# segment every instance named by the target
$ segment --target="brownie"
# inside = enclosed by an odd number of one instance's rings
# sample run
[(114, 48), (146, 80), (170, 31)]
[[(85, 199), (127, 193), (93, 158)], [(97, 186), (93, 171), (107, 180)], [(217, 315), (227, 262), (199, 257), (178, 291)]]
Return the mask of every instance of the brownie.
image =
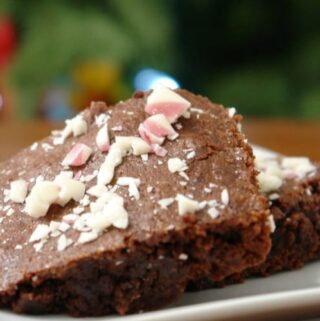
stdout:
[(189, 290), (200, 290), (215, 287), (219, 287), (228, 284), (243, 282), (245, 278), (256, 276), (268, 276), (279, 271), (292, 270), (303, 267), (305, 263), (316, 260), (320, 258), (320, 164), (312, 164), (310, 160), (306, 158), (287, 157), (273, 158), (263, 158), (259, 157), (257, 161), (257, 168), (261, 173), (259, 178), (262, 188), (262, 192), (268, 196), (270, 204), (270, 209), (274, 219), (275, 225), (275, 229), (272, 235), (272, 248), (265, 262), (255, 267), (246, 270), (239, 274), (232, 275), (221, 282), (216, 282), (208, 277), (203, 277), (196, 281), (189, 284)]
[(152, 92), (138, 92), (130, 99), (110, 107), (99, 101), (67, 123), (65, 128), (23, 150), (0, 166), (0, 240), (1, 244), (0, 283), (0, 305), (19, 313), (67, 313), (74, 316), (95, 316), (115, 313), (124, 314), (160, 308), (177, 300), (190, 282), (207, 273), (217, 282), (264, 261), (270, 249), (270, 220), (267, 199), (259, 193), (252, 150), (239, 128), (240, 116), (218, 104), (211, 103), (208, 99), (180, 89), (174, 92), (163, 87)]

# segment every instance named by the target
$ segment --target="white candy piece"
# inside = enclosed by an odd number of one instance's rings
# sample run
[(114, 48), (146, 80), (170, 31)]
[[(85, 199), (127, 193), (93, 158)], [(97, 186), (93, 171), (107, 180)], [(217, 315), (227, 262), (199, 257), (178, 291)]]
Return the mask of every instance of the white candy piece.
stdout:
[(176, 200), (178, 203), (178, 212), (181, 216), (187, 213), (189, 213), (191, 214), (199, 210), (201, 206), (200, 207), (200, 203), (185, 196), (181, 194), (179, 194), (176, 196)]
[(64, 140), (72, 134), (76, 137), (81, 135), (87, 133), (88, 127), (87, 123), (86, 122), (81, 115), (78, 115), (73, 118), (69, 120), (66, 120), (66, 125), (62, 133), (62, 139)]
[(134, 136), (116, 136), (115, 138), (115, 142), (117, 146), (125, 152), (129, 152), (132, 150), (134, 155), (139, 155), (149, 153), (151, 150), (151, 148), (142, 138)]
[(168, 168), (171, 173), (180, 172), (184, 171), (188, 169), (188, 167), (185, 161), (178, 158), (170, 158), (168, 161)]
[(119, 177), (117, 181), (117, 184), (121, 186), (128, 186), (129, 188), (129, 194), (130, 198), (131, 196), (138, 200), (140, 199), (140, 194), (138, 188), (141, 182), (140, 179), (135, 178), (131, 177)]
[(146, 143), (143, 139), (137, 137), (132, 143), (133, 156), (134, 155), (142, 155), (150, 153), (152, 150), (150, 145)]
[(54, 203), (61, 205), (59, 206), (64, 206), (71, 200), (77, 201), (78, 202), (84, 197), (85, 193), (85, 184), (79, 181), (74, 179), (65, 178), (61, 178), (57, 179), (57, 177), (55, 181), (59, 188), (59, 193), (57, 198)]
[(86, 222), (87, 226), (97, 233), (101, 233), (102, 232), (107, 228), (111, 226), (112, 224), (110, 220), (107, 215), (102, 212), (100, 212), (90, 215), (90, 219), (89, 217)]
[(83, 232), (81, 233), (79, 238), (77, 242), (80, 244), (82, 244), (86, 243), (91, 242), (98, 238), (98, 233), (96, 232), (92, 232), (92, 231), (90, 232)]
[(39, 218), (40, 217), (45, 216), (51, 204), (53, 204), (58, 197), (59, 193), (59, 187), (56, 183), (47, 181), (43, 181), (35, 184), (26, 200), (25, 210), (27, 214), (35, 218)]
[(227, 189), (223, 189), (223, 191), (221, 193), (221, 200), (224, 205), (228, 205), (229, 201), (229, 194)]
[(169, 198), (165, 198), (158, 201), (159, 206), (160, 204), (161, 209), (167, 209), (175, 200), (175, 199), (171, 197)]
[(98, 131), (96, 138), (96, 143), (98, 147), (101, 152), (105, 152), (109, 150), (110, 146), (110, 140), (108, 130), (108, 125), (109, 124), (105, 123), (102, 128)]
[(22, 203), (24, 202), (27, 195), (28, 189), (28, 183), (24, 180), (17, 180), (10, 183), (10, 190), (9, 197), (12, 202), (18, 203)]
[(128, 214), (124, 207), (116, 200), (111, 200), (104, 208), (103, 212), (108, 218), (114, 227), (121, 229), (126, 229), (128, 225)]
[(260, 157), (256, 157), (255, 164), (260, 173), (257, 177), (260, 187), (261, 191), (265, 193), (276, 192), (282, 186), (284, 179), (301, 179), (305, 177), (314, 171), (316, 167), (312, 163), (308, 158), (304, 157), (288, 157), (280, 158)]
[(81, 166), (85, 164), (89, 158), (92, 152), (92, 149), (88, 146), (84, 144), (80, 143), (77, 143), (66, 156), (62, 162), (63, 167), (64, 166)]
[(74, 242), (70, 239), (68, 239), (64, 234), (60, 236), (57, 243), (57, 250), (59, 251), (63, 251)]
[(95, 185), (93, 186), (85, 192), (88, 194), (92, 196), (99, 197), (101, 197), (103, 194), (108, 192), (108, 188), (104, 185)]
[(104, 163), (100, 167), (97, 179), (98, 179), (98, 184), (105, 185), (110, 183), (113, 178), (114, 174), (115, 168), (122, 163), (123, 157), (126, 150), (125, 150), (120, 147), (115, 143), (111, 145), (109, 152), (105, 159)]
[(43, 239), (47, 238), (50, 232), (50, 229), (48, 225), (44, 224), (38, 224), (36, 228), (33, 232), (29, 240), (30, 243)]
[(232, 107), (228, 108), (228, 114), (231, 119), (236, 113), (236, 108), (235, 107)]
[(262, 172), (260, 172), (257, 176), (258, 183), (262, 192), (264, 193), (268, 193), (273, 191), (277, 191), (282, 185), (283, 182), (281, 178), (277, 176), (269, 174)]
[(191, 105), (191, 103), (178, 94), (166, 87), (158, 83), (156, 84), (152, 93), (148, 96), (146, 105), (145, 110), (148, 114), (152, 115), (159, 114), (164, 114), (167, 119), (171, 123), (175, 122), (182, 114), (186, 112)]
[(117, 202), (120, 204), (118, 205), (124, 206), (124, 201), (122, 197), (115, 193), (109, 191), (107, 192), (106, 192), (94, 202), (90, 203), (90, 207), (91, 213), (96, 213), (101, 212), (106, 204), (112, 200), (112, 201)]
[(73, 172), (71, 171), (62, 171), (56, 176), (55, 181), (57, 181), (61, 179), (72, 179), (73, 177)]
[(273, 215), (269, 215), (268, 218), (268, 222), (267, 222), (270, 227), (271, 231), (272, 234), (276, 229), (276, 226)]
[(96, 116), (95, 117), (95, 122), (98, 127), (100, 127), (104, 125), (108, 120), (110, 118), (109, 115), (102, 113)]
[(308, 158), (304, 157), (284, 157), (281, 162), (281, 166), (286, 172), (286, 170), (291, 171), (299, 177), (297, 178), (302, 178), (306, 176), (309, 173), (314, 171), (315, 167)]
[(215, 207), (212, 207), (208, 209), (208, 213), (210, 216), (210, 217), (214, 219), (218, 217), (219, 216), (219, 212), (218, 211)]

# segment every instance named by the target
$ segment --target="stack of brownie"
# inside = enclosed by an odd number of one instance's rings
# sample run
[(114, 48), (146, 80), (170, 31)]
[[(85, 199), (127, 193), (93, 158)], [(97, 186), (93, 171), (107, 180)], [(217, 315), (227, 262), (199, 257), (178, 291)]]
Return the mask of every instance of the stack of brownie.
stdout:
[(67, 313), (75, 316), (115, 314), (124, 314), (160, 308), (177, 300), (186, 289), (201, 289), (240, 281), (249, 275), (266, 275), (280, 270), (301, 267), (303, 263), (317, 258), (319, 245), (318, 218), (320, 211), (320, 170), (307, 159), (281, 157), (269, 159), (254, 158), (252, 150), (241, 130), (241, 118), (232, 107), (228, 109), (181, 89), (174, 91), (158, 84), (152, 92), (138, 92), (130, 99), (110, 107), (101, 102), (93, 103), (88, 109), (66, 122), (65, 128), (34, 144), (0, 165), (0, 255), (0, 305), (20, 313)]

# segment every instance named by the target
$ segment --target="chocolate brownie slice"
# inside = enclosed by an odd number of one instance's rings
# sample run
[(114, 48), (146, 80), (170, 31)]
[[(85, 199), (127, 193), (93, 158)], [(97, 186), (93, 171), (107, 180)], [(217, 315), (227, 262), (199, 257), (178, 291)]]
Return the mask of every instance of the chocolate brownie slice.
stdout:
[(257, 157), (256, 163), (257, 169), (261, 172), (258, 176), (262, 192), (269, 197), (270, 209), (274, 219), (274, 231), (272, 234), (272, 247), (266, 261), (256, 267), (248, 269), (242, 273), (233, 275), (222, 282), (215, 282), (209, 278), (204, 277), (189, 285), (190, 290), (198, 290), (235, 283), (241, 282), (246, 278), (252, 276), (267, 276), (276, 272), (286, 270), (291, 270), (303, 267), (306, 262), (312, 261), (320, 258), (320, 166), (311, 162), (310, 160), (304, 157)]
[(234, 112), (184, 90), (172, 91), (159, 85), (151, 92), (138, 92), (129, 100), (108, 107), (103, 103), (93, 103), (91, 107), (67, 122), (64, 129), (22, 151), (14, 157), (0, 165), (1, 215), (0, 246), (0, 304), (19, 313), (68, 313), (75, 316), (100, 315), (115, 313), (123, 314), (162, 307), (178, 299), (189, 282), (209, 273), (214, 281), (218, 281), (264, 261), (270, 248), (270, 222), (267, 199), (259, 194), (252, 152), (239, 128), (239, 118)]

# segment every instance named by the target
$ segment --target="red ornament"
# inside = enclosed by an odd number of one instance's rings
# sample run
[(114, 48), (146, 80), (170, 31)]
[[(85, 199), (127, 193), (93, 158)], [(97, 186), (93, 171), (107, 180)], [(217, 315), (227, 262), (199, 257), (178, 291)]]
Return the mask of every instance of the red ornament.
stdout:
[(16, 34), (14, 25), (12, 21), (9, 17), (5, 17), (1, 19), (0, 20), (0, 69), (4, 69), (8, 64), (14, 52), (16, 45)]

